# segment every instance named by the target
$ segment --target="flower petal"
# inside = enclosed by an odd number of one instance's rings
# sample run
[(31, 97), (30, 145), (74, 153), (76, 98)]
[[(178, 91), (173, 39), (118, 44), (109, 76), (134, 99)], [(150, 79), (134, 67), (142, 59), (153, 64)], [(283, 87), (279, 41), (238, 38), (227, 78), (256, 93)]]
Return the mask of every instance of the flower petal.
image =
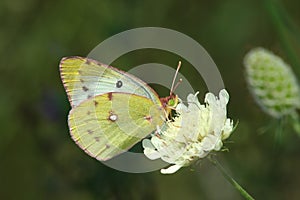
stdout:
[(177, 165), (173, 165), (168, 168), (166, 169), (161, 169), (161, 173), (164, 174), (172, 174), (179, 170), (182, 166)]
[(143, 149), (144, 148), (148, 148), (155, 149), (154, 145), (153, 145), (149, 139), (144, 139), (142, 142)]
[(228, 92), (224, 89), (223, 89), (219, 92), (219, 96), (221, 103), (221, 104), (226, 105), (227, 104), (229, 100), (229, 96)]
[(166, 174), (170, 174), (174, 173), (182, 167), (188, 165), (198, 159), (201, 159), (205, 157), (212, 151), (219, 151), (223, 145), (222, 140), (230, 136), (233, 129), (233, 123), (227, 116), (227, 111), (226, 107), (229, 100), (229, 95), (225, 89), (221, 90), (218, 97), (211, 93), (207, 93), (205, 97), (205, 104), (200, 104), (197, 97), (198, 92), (194, 95), (190, 93), (187, 98), (188, 106), (184, 105), (181, 101), (176, 108), (177, 115), (171, 120), (167, 121), (163, 127), (159, 131), (159, 135), (152, 135), (151, 141), (146, 139), (143, 142), (144, 151), (145, 155), (151, 159), (155, 159), (159, 158), (172, 165), (166, 169), (161, 169), (161, 173)]
[(152, 160), (154, 160), (160, 158), (161, 156), (159, 152), (150, 148), (145, 148), (144, 151), (145, 156)]

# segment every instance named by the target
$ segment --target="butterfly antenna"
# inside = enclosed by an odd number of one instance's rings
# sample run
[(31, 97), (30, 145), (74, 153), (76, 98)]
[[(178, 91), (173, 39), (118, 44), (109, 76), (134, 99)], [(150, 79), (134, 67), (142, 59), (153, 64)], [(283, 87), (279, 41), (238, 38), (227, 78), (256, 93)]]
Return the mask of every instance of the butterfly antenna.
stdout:
[[(178, 72), (181, 66), (181, 61), (179, 61), (176, 72), (175, 73), (172, 83), (170, 93), (171, 96), (172, 94), (178, 85), (179, 82), (177, 83), (175, 87), (174, 86), (176, 78), (178, 74)], [(182, 82), (181, 80), (180, 82)]]
[(181, 77), (174, 87), (173, 92), (177, 89), (177, 87), (181, 84), (183, 80), (182, 81)]

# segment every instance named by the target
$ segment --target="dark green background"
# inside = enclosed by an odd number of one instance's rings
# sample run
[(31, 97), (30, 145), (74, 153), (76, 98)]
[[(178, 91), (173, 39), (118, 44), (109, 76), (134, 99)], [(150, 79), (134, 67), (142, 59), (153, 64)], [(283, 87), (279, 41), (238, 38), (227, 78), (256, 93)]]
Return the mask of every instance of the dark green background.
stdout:
[[(248, 190), (256, 199), (300, 199), (300, 174), (298, 170), (300, 166), (300, 138), (286, 125), (280, 142), (275, 140), (274, 128), (264, 134), (259, 134), (258, 129), (267, 125), (272, 119), (262, 112), (255, 104), (246, 86), (242, 61), (246, 52), (253, 47), (262, 46), (274, 51), (291, 64), (299, 77), (299, 31), (297, 27), (300, 23), (299, 1), (293, 0), (279, 4), (269, 0), (200, 1), (196, 0), (178, 1), (167, 0), (161, 1), (151, 1), (65, 0), (44, 1), (40, 0), (1, 0), (0, 5), (0, 92), (0, 123), (0, 199), (191, 199), (243, 199), (239, 194), (207, 160), (183, 169), (173, 175), (161, 175), (158, 171), (145, 174), (129, 174), (116, 171), (107, 167), (87, 155), (75, 145), (69, 135), (67, 123), (67, 115), (70, 107), (59, 76), (58, 63), (63, 56), (79, 55), (85, 56), (102, 41), (115, 34), (128, 29), (147, 26), (165, 27), (181, 32), (191, 37), (205, 47), (219, 68), (231, 99), (228, 109), (228, 114), (235, 122), (239, 120), (239, 125), (226, 144), (230, 151), (218, 153), (218, 159), (234, 178)], [(180, 57), (166, 52), (155, 50), (141, 50), (124, 55), (113, 64), (127, 71), (132, 66), (149, 62), (156, 62), (175, 66)], [(206, 92), (201, 76), (192, 73), (192, 67), (184, 60), (181, 72), (191, 81), (195, 90), (200, 90), (200, 99)], [(158, 89), (159, 95), (164, 95), (163, 91)]]

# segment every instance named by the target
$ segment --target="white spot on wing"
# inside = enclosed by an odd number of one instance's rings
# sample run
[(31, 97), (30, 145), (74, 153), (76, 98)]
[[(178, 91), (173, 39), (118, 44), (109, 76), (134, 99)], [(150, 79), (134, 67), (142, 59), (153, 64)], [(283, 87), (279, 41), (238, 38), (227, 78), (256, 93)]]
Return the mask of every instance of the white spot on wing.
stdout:
[(109, 117), (110, 120), (112, 121), (116, 121), (118, 118), (118, 116), (114, 114), (111, 114)]

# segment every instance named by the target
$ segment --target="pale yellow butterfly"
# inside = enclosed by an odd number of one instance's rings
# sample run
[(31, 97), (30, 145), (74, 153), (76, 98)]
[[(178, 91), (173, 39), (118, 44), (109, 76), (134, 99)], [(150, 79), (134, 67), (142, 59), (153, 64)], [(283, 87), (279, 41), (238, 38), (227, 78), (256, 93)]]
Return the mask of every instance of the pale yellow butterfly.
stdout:
[[(75, 56), (63, 58), (60, 63), (60, 74), (72, 108), (69, 114), (68, 120), (70, 131), (72, 138), (85, 152), (99, 160), (105, 161), (121, 153), (126, 151), (143, 138), (163, 125), (172, 108), (177, 105), (178, 100), (177, 95), (173, 94), (173, 89), (171, 89), (170, 96), (160, 99), (154, 90), (141, 80), (127, 73), (113, 67), (105, 65), (91, 59), (82, 57)], [(178, 72), (181, 63), (179, 63), (176, 73)], [(172, 88), (174, 84), (175, 78), (173, 79)]]

